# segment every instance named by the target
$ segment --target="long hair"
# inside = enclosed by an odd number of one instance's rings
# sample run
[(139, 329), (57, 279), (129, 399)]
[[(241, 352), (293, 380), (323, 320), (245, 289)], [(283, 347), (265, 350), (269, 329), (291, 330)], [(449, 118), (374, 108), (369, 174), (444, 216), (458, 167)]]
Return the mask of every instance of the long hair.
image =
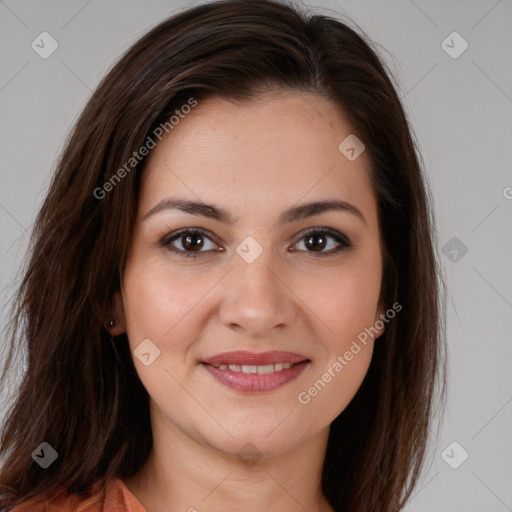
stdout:
[[(432, 200), (419, 151), (390, 73), (367, 37), (335, 18), (309, 13), (294, 5), (268, 0), (227, 0), (197, 6), (166, 19), (137, 41), (115, 64), (96, 89), (69, 135), (33, 228), (22, 280), (13, 298), (9, 324), (9, 351), (2, 376), (3, 384), (15, 362), (15, 353), (23, 350), (25, 371), (15, 392), (1, 432), (0, 509), (8, 509), (39, 495), (50, 495), (60, 489), (86, 496), (94, 482), (132, 476), (142, 466), (152, 447), (148, 395), (135, 371), (126, 334), (113, 338), (104, 327), (112, 295), (119, 290), (132, 237), (144, 158), (128, 169), (107, 195), (97, 193), (145, 143), (153, 131), (193, 97), (198, 102), (211, 95), (244, 102), (273, 89), (318, 93), (338, 107), (366, 147), (371, 163), (371, 181), (375, 191), (385, 256), (381, 294), (384, 305), (398, 303), (403, 307), (376, 344), (368, 373), (353, 400), (331, 424), (322, 477), (322, 491), (336, 510), (394, 512), (402, 509), (411, 494), (425, 464), (430, 429), (439, 403), (444, 405), (446, 381), (444, 283), (436, 247)], [(59, 457), (43, 471), (30, 455), (44, 441), (55, 449)]]

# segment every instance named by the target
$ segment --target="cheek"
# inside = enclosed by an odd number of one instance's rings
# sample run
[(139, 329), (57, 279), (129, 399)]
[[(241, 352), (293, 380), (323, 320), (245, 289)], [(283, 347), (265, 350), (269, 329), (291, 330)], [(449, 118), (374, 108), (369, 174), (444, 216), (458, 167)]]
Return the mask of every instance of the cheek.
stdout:
[[(184, 265), (171, 264), (163, 255), (134, 259), (125, 272), (125, 311), (127, 335), (135, 366), (141, 380), (151, 394), (157, 396), (161, 392), (162, 382), (173, 383), (169, 373), (180, 381), (187, 377), (188, 369), (195, 364), (194, 343), (199, 339), (208, 319), (213, 313), (213, 304), (208, 298), (215, 284), (222, 276), (212, 271), (199, 272), (197, 268), (188, 268)], [(136, 357), (142, 342), (148, 339), (156, 346), (155, 353), (160, 353), (148, 367)]]
[[(184, 397), (177, 382), (183, 379), (184, 363), (190, 339), (187, 333), (194, 323), (194, 305), (199, 300), (197, 287), (190, 287), (190, 278), (170, 268), (163, 258), (133, 260), (125, 271), (124, 288), (124, 308), (128, 340), (134, 365), (139, 378), (153, 400), (164, 405), (171, 394), (175, 402), (181, 406), (190, 405), (179, 401)], [(141, 356), (146, 353), (150, 353), (149, 359)]]
[(179, 323), (188, 315), (192, 314), (193, 306), (206, 292), (209, 284), (203, 280), (195, 280), (185, 271), (181, 272), (171, 267), (164, 257), (147, 259), (144, 263), (135, 261), (125, 272), (125, 310), (128, 334), (140, 337), (153, 337), (161, 343), (171, 336), (173, 331), (179, 328)]
[(375, 325), (380, 287), (380, 275), (378, 271), (369, 269), (362, 274), (355, 271), (338, 273), (324, 286), (320, 288), (316, 294), (309, 294), (308, 306), (320, 317), (318, 332), (324, 333), (320, 340), (327, 357), (321, 359), (298, 396), (298, 402), (305, 408), (303, 412), (316, 418), (315, 422), (322, 424), (329, 424), (346, 408), (359, 389), (366, 375), (371, 362), (374, 347)]
[(366, 375), (372, 359), (375, 331), (371, 329), (375, 326), (381, 280), (380, 266), (372, 264), (361, 259), (332, 273), (328, 281), (322, 280), (323, 285), (313, 294), (309, 294), (308, 305), (318, 315), (326, 329), (321, 329), (325, 334), (322, 344), (326, 350), (327, 356), (310, 380), (299, 396), (299, 402), (321, 423), (328, 424), (344, 410), (356, 394)]
[(349, 405), (359, 389), (367, 373), (372, 358), (373, 342), (369, 342), (366, 346), (356, 341), (355, 345), (350, 343), (347, 351), (342, 351), (324, 367), (323, 372), (319, 372), (317, 376), (309, 383), (309, 387), (303, 388), (297, 398), (302, 408), (302, 414), (306, 417), (314, 417), (316, 424), (329, 425)]
[(304, 303), (307, 308), (315, 314), (322, 331), (326, 333), (325, 340), (331, 350), (343, 350), (345, 345), (366, 329), (375, 324), (381, 283), (381, 273), (378, 265), (368, 265), (362, 259), (357, 261), (355, 259), (327, 273), (309, 274), (304, 274), (296, 280), (296, 289), (300, 289), (299, 296), (305, 298)]

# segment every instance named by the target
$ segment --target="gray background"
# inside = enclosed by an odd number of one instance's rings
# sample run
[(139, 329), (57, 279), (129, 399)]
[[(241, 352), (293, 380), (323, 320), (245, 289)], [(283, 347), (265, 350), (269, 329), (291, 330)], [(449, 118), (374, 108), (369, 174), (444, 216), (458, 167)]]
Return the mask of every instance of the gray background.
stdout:
[[(430, 460), (406, 510), (410, 512), (460, 511), (489, 512), (512, 511), (512, 338), (512, 275), (509, 269), (512, 253), (512, 122), (512, 1), (342, 0), (338, 1), (305, 2), (316, 11), (332, 15), (328, 9), (347, 14), (375, 41), (387, 50), (380, 52), (400, 84), (403, 101), (414, 128), (424, 159), (435, 203), (441, 259), (448, 282), (449, 401), (442, 429), (430, 449)], [(35, 216), (43, 198), (65, 137), (89, 96), (115, 59), (149, 28), (178, 10), (199, 3), (167, 0), (125, 1), (74, 0), (70, 1), (0, 0), (0, 143), (1, 147), (0, 232), (0, 285), (2, 309), (0, 328), (6, 323), (7, 302), (18, 279), (17, 274)], [(49, 32), (60, 46), (48, 59), (42, 59), (30, 46), (43, 30)], [(454, 30), (470, 45), (458, 58), (452, 58), (441, 44)], [(461, 39), (447, 39), (452, 53), (461, 50)], [(469, 456), (461, 465), (465, 449)]]

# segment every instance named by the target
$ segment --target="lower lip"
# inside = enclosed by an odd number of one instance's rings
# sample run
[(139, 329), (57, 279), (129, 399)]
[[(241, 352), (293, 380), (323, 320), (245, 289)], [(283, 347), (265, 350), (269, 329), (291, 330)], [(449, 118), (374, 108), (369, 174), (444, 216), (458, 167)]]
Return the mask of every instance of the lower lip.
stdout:
[(202, 363), (203, 367), (214, 377), (221, 383), (235, 390), (245, 392), (259, 392), (272, 391), (297, 378), (305, 369), (309, 362), (304, 361), (286, 369), (266, 374), (250, 373), (235, 372), (228, 370), (222, 370), (209, 364)]

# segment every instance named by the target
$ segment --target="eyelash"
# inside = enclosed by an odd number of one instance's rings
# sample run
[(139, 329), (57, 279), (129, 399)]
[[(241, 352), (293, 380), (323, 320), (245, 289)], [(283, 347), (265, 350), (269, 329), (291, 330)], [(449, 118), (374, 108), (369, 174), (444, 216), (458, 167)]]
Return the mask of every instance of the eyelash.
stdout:
[[(330, 228), (312, 228), (303, 234), (297, 243), (302, 241), (306, 238), (313, 235), (327, 235), (340, 244), (337, 248), (328, 252), (301, 251), (302, 252), (310, 252), (316, 257), (326, 257), (333, 256), (342, 251), (349, 249), (352, 245), (348, 238), (344, 235)], [(196, 258), (211, 251), (200, 251), (196, 253), (177, 249), (171, 245), (171, 242), (182, 238), (186, 235), (200, 235), (205, 237), (212, 241), (207, 232), (201, 229), (193, 228), (186, 228), (176, 233), (172, 233), (163, 238), (160, 242), (161, 246), (166, 248), (179, 257), (187, 258)]]

